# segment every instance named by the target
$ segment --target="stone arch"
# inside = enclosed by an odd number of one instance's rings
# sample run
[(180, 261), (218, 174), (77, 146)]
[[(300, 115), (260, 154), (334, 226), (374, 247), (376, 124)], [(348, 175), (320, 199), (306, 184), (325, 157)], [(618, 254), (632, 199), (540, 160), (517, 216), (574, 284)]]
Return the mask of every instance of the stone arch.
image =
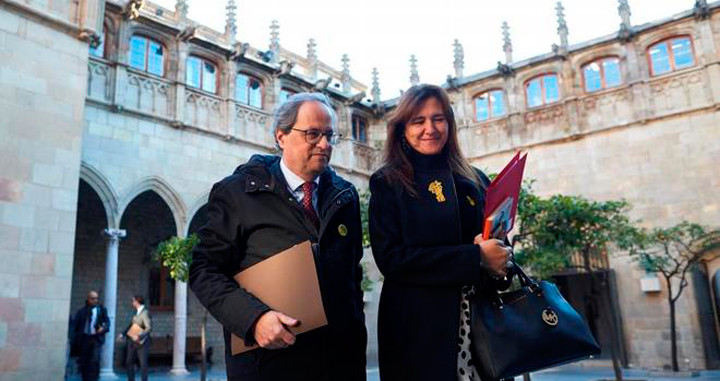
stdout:
[(198, 198), (192, 203), (188, 213), (187, 223), (184, 229), (185, 235), (190, 235), (194, 219), (205, 209), (206, 210), (209, 198), (209, 192), (207, 192)]
[(122, 63), (129, 64), (130, 46), (130, 40), (133, 35), (141, 35), (156, 40), (162, 44), (166, 51), (164, 73), (163, 77), (169, 77), (175, 69), (171, 63), (173, 60), (173, 55), (176, 43), (171, 35), (162, 32), (156, 29), (137, 21), (132, 21), (124, 28), (120, 27), (122, 33), (118, 33), (118, 42), (117, 61)]
[(615, 57), (620, 58), (621, 62), (625, 63), (627, 56), (627, 49), (623, 46), (614, 44), (595, 49), (590, 49), (572, 56), (571, 61), (573, 69), (577, 72), (581, 70), (586, 64), (600, 58), (611, 57)]
[(96, 193), (102, 202), (107, 219), (107, 228), (117, 228), (119, 223), (118, 206), (118, 202), (119, 198), (107, 179), (96, 169), (90, 165), (82, 161), (80, 169), (80, 179), (86, 182)]
[(208, 49), (196, 44), (189, 44), (188, 47), (187, 54), (183, 56), (184, 61), (181, 66), (183, 70), (181, 77), (184, 82), (187, 74), (187, 60), (191, 57), (196, 57), (209, 62), (215, 65), (217, 72), (215, 96), (225, 97), (229, 96), (228, 82), (229, 76), (227, 59), (221, 53)]
[[(120, 219), (130, 203), (139, 195), (147, 191), (152, 191), (158, 194), (168, 206), (172, 212), (178, 236), (182, 236), (184, 229), (187, 213), (187, 209), (182, 199), (174, 189), (162, 179), (156, 176), (152, 176), (143, 179), (131, 187), (122, 200), (119, 216)], [(118, 227), (120, 222), (118, 219)]]
[(232, 82), (230, 88), (233, 90), (231, 94), (227, 94), (229, 98), (235, 99), (236, 81), (237, 74), (242, 74), (253, 77), (260, 81), (262, 85), (262, 110), (269, 110), (274, 101), (276, 95), (274, 89), (276, 79), (269, 73), (267, 71), (250, 64), (243, 60), (235, 65), (233, 71), (229, 77)]

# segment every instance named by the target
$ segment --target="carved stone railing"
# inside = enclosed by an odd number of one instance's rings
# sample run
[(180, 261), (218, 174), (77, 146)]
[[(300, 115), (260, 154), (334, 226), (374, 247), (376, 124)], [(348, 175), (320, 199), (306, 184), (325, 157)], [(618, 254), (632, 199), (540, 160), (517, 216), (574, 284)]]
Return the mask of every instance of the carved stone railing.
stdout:
[(622, 87), (589, 94), (578, 98), (577, 103), (579, 129), (582, 131), (589, 131), (607, 128), (619, 125), (624, 125), (630, 122), (636, 118), (636, 114), (634, 111), (634, 102), (632, 90), (627, 86)]
[(234, 131), (234, 136), (239, 139), (253, 142), (261, 145), (274, 146), (274, 138), (271, 129), (271, 116), (268, 112), (232, 101), (229, 108), (233, 111), (233, 117), (231, 121)]
[(224, 116), (225, 112), (225, 101), (219, 97), (190, 88), (186, 87), (185, 91), (183, 124), (214, 132), (224, 135), (228, 134)]
[(712, 90), (710, 86), (711, 81), (705, 68), (700, 67), (695, 69), (685, 70), (676, 74), (665, 75), (660, 77), (651, 79), (647, 84), (649, 89), (648, 100), (650, 111), (650, 116), (660, 117), (664, 115), (676, 113), (688, 109), (711, 105), (713, 103)]
[(171, 116), (171, 107), (172, 91), (171, 82), (165, 79), (152, 76), (143, 72), (136, 71), (128, 68), (127, 73), (123, 106), (130, 109), (167, 118)]
[(103, 102), (110, 102), (112, 98), (111, 96), (113, 87), (112, 86), (113, 71), (110, 65), (103, 61), (92, 57), (88, 61), (88, 79), (86, 97)]
[(352, 141), (352, 154), (353, 162), (350, 163), (351, 167), (369, 172), (373, 172), (379, 168), (380, 158), (380, 152), (377, 150), (365, 144)]

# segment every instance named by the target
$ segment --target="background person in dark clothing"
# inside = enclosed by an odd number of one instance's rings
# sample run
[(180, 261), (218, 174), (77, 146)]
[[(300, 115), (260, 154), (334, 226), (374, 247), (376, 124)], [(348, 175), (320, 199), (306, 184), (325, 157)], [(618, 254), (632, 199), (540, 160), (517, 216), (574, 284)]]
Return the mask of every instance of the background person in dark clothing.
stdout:
[[(360, 207), (358, 193), (352, 184), (339, 177), (329, 166), (333, 145), (337, 142), (336, 117), (327, 96), (314, 93), (302, 93), (291, 96), (276, 112), (274, 120), (275, 138), (282, 151), (282, 157), (255, 155), (231, 175), (213, 186), (207, 209), (207, 223), (198, 233), (200, 240), (194, 251), (190, 272), (189, 285), (200, 301), (224, 327), (225, 333), (227, 375), (229, 380), (365, 380), (366, 338), (361, 287), (362, 271), (359, 263), (362, 256)], [(323, 303), (329, 325), (295, 337), (287, 328), (298, 323), (294, 318), (272, 310), (262, 301), (238, 286), (232, 278), (236, 273), (277, 253), (307, 240), (312, 241)], [(234, 356), (230, 352), (230, 332), (250, 343), (258, 343), (261, 348)]]
[(483, 173), (472, 167), (460, 152), (453, 112), (446, 93), (437, 86), (421, 85), (412, 87), (404, 93), (388, 123), (384, 166), (370, 178), (371, 196), (369, 214), (370, 232), (373, 254), (380, 270), (385, 277), (380, 300), (378, 326), (380, 376), (383, 381), (413, 380), (420, 381), (478, 380), (469, 352), (469, 307), (467, 301), (470, 294), (488, 287), (505, 288), (510, 284), (505, 278), (510, 249), (497, 239), (481, 241), (483, 210), (488, 179)]
[(98, 380), (100, 367), (100, 350), (105, 340), (105, 336), (109, 326), (109, 321), (105, 307), (99, 305), (99, 297), (97, 291), (91, 291), (87, 294), (86, 305), (77, 311), (74, 317), (73, 338), (73, 353), (78, 356), (78, 363), (83, 381)]

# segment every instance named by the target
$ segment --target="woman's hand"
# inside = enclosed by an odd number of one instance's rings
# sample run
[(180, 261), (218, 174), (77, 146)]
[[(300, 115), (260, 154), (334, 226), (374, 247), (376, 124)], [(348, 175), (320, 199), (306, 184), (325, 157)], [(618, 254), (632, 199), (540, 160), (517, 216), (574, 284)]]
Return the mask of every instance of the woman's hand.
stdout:
[(474, 244), (479, 245), (485, 268), (489, 270), (492, 275), (505, 277), (507, 274), (507, 270), (508, 262), (512, 253), (512, 249), (504, 244), (500, 239), (493, 239), (483, 240), (481, 233), (474, 238)]

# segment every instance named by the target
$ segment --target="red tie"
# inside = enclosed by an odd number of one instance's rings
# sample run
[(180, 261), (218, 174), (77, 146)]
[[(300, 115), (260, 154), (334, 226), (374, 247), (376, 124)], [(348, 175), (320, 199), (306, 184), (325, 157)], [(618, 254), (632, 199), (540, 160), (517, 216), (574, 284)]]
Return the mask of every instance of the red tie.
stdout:
[(306, 182), (302, 184), (303, 197), (302, 202), (302, 206), (306, 216), (313, 224), (318, 230), (320, 223), (312, 202), (313, 198), (313, 190), (316, 185), (314, 182)]

